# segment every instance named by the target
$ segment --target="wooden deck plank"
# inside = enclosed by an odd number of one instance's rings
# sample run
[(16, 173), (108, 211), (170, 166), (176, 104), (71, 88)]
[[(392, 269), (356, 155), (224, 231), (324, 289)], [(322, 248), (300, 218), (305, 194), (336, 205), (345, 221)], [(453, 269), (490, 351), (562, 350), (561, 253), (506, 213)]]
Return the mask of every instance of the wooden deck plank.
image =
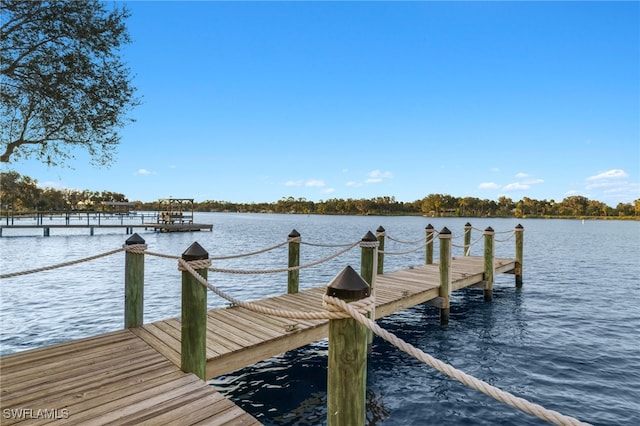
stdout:
[[(3, 424), (45, 424), (52, 422), (63, 424), (105, 424), (110, 421), (117, 425), (145, 418), (151, 419), (157, 415), (168, 415), (174, 410), (180, 412), (187, 403), (197, 414), (193, 422), (202, 421), (219, 424), (227, 420), (229, 410), (244, 424), (257, 424), (256, 419), (245, 413), (194, 375), (184, 373), (172, 363), (128, 330), (118, 332), (119, 337), (113, 340), (113, 335), (102, 336), (88, 345), (86, 340), (78, 341), (79, 351), (71, 344), (50, 347), (55, 354), (52, 366), (40, 363), (35, 367), (28, 368), (32, 379), (7, 385), (3, 368), (2, 395), (3, 409), (31, 409), (35, 412), (44, 407), (51, 412), (57, 409), (59, 415), (64, 408), (69, 416), (63, 419), (31, 418), (26, 414), (23, 418), (3, 419)], [(11, 355), (12, 361), (7, 369), (11, 373), (22, 370), (27, 365), (18, 358), (34, 359), (34, 352), (27, 351)], [(38, 349), (35, 359), (42, 359), (46, 351)], [(141, 348), (136, 351), (122, 350), (129, 347)], [(59, 362), (65, 355), (69, 362)], [(219, 403), (211, 410), (212, 401)], [(216, 421), (214, 417), (221, 417), (223, 421)]]
[[(262, 300), (254, 302), (256, 305), (271, 309), (278, 310), (299, 311), (301, 307), (297, 306), (288, 304), (286, 305), (281, 303), (277, 300)], [(285, 328), (286, 327), (307, 328), (315, 326), (318, 320), (309, 320), (297, 319), (285, 318), (286, 322)]]
[(79, 360), (72, 363), (60, 365), (61, 368), (43, 366), (38, 370), (29, 369), (22, 381), (1, 382), (3, 389), (17, 389), (32, 386), (30, 387), (46, 386), (51, 383), (56, 383), (64, 379), (71, 374), (75, 376), (96, 374), (105, 369), (109, 369), (119, 365), (127, 365), (133, 363), (142, 358), (152, 361), (153, 357), (151, 352), (142, 353), (138, 352), (130, 353), (125, 352), (123, 356), (115, 357), (107, 357), (95, 360), (91, 359), (84, 361)]
[(164, 342), (156, 337), (153, 333), (149, 332), (146, 326), (131, 329), (131, 332), (135, 334), (152, 347), (173, 363), (178, 366), (180, 365), (180, 352), (173, 347), (164, 343)]
[[(192, 400), (188, 402), (183, 402), (179, 407), (145, 419), (138, 419), (137, 424), (151, 426), (167, 424), (178, 424), (189, 425), (202, 420), (207, 410), (197, 409), (206, 400), (205, 405), (209, 407), (217, 404), (229, 402), (221, 394), (217, 393), (213, 394), (208, 393), (201, 396), (196, 400)], [(218, 412), (225, 411), (220, 407), (212, 407)]]
[[(68, 372), (68, 376), (62, 380), (58, 380), (53, 383), (22, 383), (18, 386), (10, 387), (2, 386), (7, 395), (3, 395), (2, 401), (4, 406), (18, 406), (36, 400), (45, 403), (52, 402), (70, 392), (83, 395), (93, 389), (96, 385), (105, 386), (116, 381), (126, 381), (128, 378), (143, 375), (151, 370), (155, 376), (166, 374), (173, 368), (173, 363), (169, 362), (164, 358), (151, 357), (139, 358), (134, 363), (123, 363), (112, 369), (108, 367), (99, 370), (77, 375), (73, 372)], [(50, 387), (56, 387), (55, 395), (50, 395)], [(112, 364), (110, 362), (101, 364)]]
[[(263, 337), (263, 339), (279, 337), (284, 332), (285, 328), (284, 323), (275, 323), (268, 321), (269, 316), (265, 316), (259, 323), (254, 325), (255, 333)], [(229, 318), (229, 321), (234, 321), (247, 323), (253, 319), (254, 314), (246, 309), (238, 307), (225, 309), (223, 315)]]
[(241, 316), (230, 310), (219, 310), (216, 316), (217, 320), (226, 324), (230, 327), (235, 327), (242, 329), (243, 333), (250, 335), (253, 341), (257, 340), (262, 341), (279, 335), (271, 330), (263, 326), (261, 322), (252, 322), (249, 316)]
[(102, 358), (111, 354), (115, 356), (125, 353), (134, 353), (145, 350), (149, 347), (142, 342), (137, 340), (129, 340), (110, 344), (107, 342), (102, 346), (89, 349), (91, 350), (67, 352), (50, 358), (49, 364), (45, 358), (32, 363), (9, 367), (3, 367), (2, 372), (2, 381), (3, 385), (9, 386), (13, 383), (33, 379), (39, 376), (43, 378), (48, 374), (44, 373), (42, 367), (46, 366), (48, 371), (54, 371), (59, 367), (67, 365), (71, 369), (78, 359), (90, 360)]
[(215, 313), (210, 314), (208, 318), (208, 323), (215, 327), (217, 332), (224, 335), (228, 339), (229, 339), (243, 347), (250, 346), (264, 340), (253, 333), (249, 331), (253, 323), (230, 321), (228, 316), (225, 316), (223, 312), (219, 311), (215, 311)]
[[(151, 401), (156, 402), (179, 394), (180, 388), (190, 383), (199, 381), (198, 376), (177, 374), (175, 378), (158, 377), (140, 384), (134, 387), (129, 387), (116, 392), (104, 394), (69, 406), (70, 416), (70, 424), (82, 424), (90, 420), (96, 423), (102, 424), (116, 420), (126, 414), (131, 406), (141, 409), (141, 404), (151, 405)], [(155, 396), (158, 400), (152, 401)]]
[(86, 348), (99, 347), (104, 346), (106, 339), (115, 342), (126, 340), (130, 337), (127, 331), (117, 331), (66, 342), (59, 343), (54, 345), (38, 348), (23, 352), (6, 355), (0, 358), (0, 369), (10, 368), (15, 366), (31, 364), (42, 359), (48, 359), (57, 355), (67, 353), (69, 346), (73, 346), (74, 350), (82, 350)]

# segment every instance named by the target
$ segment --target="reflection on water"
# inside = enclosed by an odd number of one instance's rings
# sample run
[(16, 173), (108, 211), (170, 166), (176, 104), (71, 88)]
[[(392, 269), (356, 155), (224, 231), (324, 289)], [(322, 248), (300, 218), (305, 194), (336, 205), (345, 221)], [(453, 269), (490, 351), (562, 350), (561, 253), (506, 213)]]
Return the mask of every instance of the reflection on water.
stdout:
[[(437, 309), (421, 305), (378, 321), (382, 326), (406, 341), (472, 375), (533, 402), (598, 425), (640, 425), (640, 333), (640, 258), (640, 222), (488, 219), (469, 219), (479, 230), (491, 225), (496, 231), (511, 230), (521, 221), (524, 227), (524, 287), (515, 290), (512, 275), (497, 275), (493, 301), (484, 303), (481, 290), (471, 289), (453, 293), (449, 327), (440, 328)], [(8, 353), (120, 329), (123, 325), (123, 252), (89, 263), (0, 282), (1, 354)], [(473, 425), (537, 425), (546, 423), (515, 410), (445, 377), (377, 338), (368, 361), (368, 423), (374, 425), (468, 424)], [(242, 214), (205, 214), (196, 221), (215, 224), (213, 232), (163, 234), (141, 232), (151, 251), (179, 255), (196, 240), (213, 256), (249, 252), (285, 241), (292, 228), (300, 231), (303, 241), (331, 244), (352, 243), (382, 224), (392, 237), (409, 242), (423, 235), (427, 222), (439, 229), (445, 226), (461, 237), (467, 218), (309, 216)], [(267, 425), (326, 424), (326, 341), (321, 341), (214, 380), (210, 383)], [(5, 273), (54, 264), (104, 252), (121, 246), (128, 236), (116, 231), (97, 230), (93, 237), (84, 234), (17, 237), (5, 230), (0, 242), (0, 272)], [(145, 263), (145, 323), (180, 315), (180, 275), (175, 261), (147, 256)], [(239, 299), (249, 300), (286, 292), (286, 274), (251, 276), (209, 274), (213, 282)], [(360, 268), (359, 253), (356, 249), (322, 266), (300, 271), (301, 288), (324, 285), (348, 264)], [(248, 259), (215, 261), (214, 267), (245, 269), (279, 268), (287, 265), (286, 247)], [(387, 271), (424, 263), (424, 253), (420, 251), (403, 256), (389, 256), (384, 260)], [(339, 249), (301, 246), (301, 263), (308, 263), (335, 253)], [(512, 258), (514, 250), (513, 241), (496, 244), (496, 256)], [(388, 240), (385, 248), (391, 252), (407, 249)], [(209, 307), (221, 306), (227, 303), (210, 295)], [(480, 255), (483, 247), (473, 246), (471, 254)]]

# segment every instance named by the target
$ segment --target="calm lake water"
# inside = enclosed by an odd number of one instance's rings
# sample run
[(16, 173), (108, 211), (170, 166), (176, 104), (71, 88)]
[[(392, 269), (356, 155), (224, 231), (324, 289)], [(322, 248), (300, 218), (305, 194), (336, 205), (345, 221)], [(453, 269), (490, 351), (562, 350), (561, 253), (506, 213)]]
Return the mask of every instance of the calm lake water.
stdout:
[[(213, 232), (163, 234), (139, 230), (150, 251), (179, 256), (194, 240), (208, 250), (211, 257), (250, 252), (285, 241), (292, 228), (300, 231), (304, 243), (351, 244), (382, 224), (392, 238), (411, 242), (422, 237), (429, 222), (439, 231), (445, 225), (454, 233), (454, 244), (462, 245), (464, 224), (469, 220), (475, 228), (509, 232), (520, 222), (524, 227), (524, 287), (515, 290), (513, 275), (498, 275), (492, 302), (483, 302), (482, 290), (468, 289), (453, 294), (449, 327), (441, 328), (437, 308), (420, 306), (378, 321), (382, 326), (430, 354), (482, 380), (540, 405), (597, 425), (640, 425), (640, 222), (617, 221), (541, 220), (324, 216), (196, 213), (196, 223), (214, 223)], [(3, 280), (0, 284), (0, 354), (7, 354), (123, 328), (123, 286), (124, 252), (93, 261), (46, 272)], [(470, 425), (535, 425), (544, 423), (447, 378), (376, 338), (368, 363), (368, 418), (371, 425), (465, 424)], [(326, 417), (326, 341), (318, 342), (210, 382), (235, 402), (267, 425), (323, 425)], [(24, 231), (4, 230), (0, 243), (0, 274), (46, 266), (94, 255), (121, 247), (128, 236), (121, 230), (96, 230), (94, 237), (86, 230), (51, 230), (51, 237), (42, 237), (42, 230)], [(180, 275), (175, 260), (145, 256), (145, 323), (180, 315)], [(262, 275), (209, 274), (210, 281), (239, 299), (250, 300), (286, 292), (286, 274)], [(355, 249), (331, 261), (301, 272), (301, 288), (324, 285), (348, 264), (359, 270), (360, 249)], [(287, 266), (287, 246), (270, 252), (238, 260), (215, 261), (213, 266), (240, 269), (271, 269)], [(424, 263), (424, 251), (384, 259), (387, 271)], [(341, 248), (301, 245), (301, 263), (313, 262), (336, 252)], [(514, 257), (514, 241), (496, 242), (496, 256)], [(396, 243), (387, 239), (386, 250), (401, 252), (416, 246)], [(227, 304), (210, 293), (209, 305), (213, 307)], [(471, 248), (472, 255), (482, 255), (482, 241)], [(481, 237), (481, 232), (473, 230), (472, 242)], [(511, 234), (496, 234), (496, 240), (507, 239)], [(462, 254), (462, 249), (454, 247), (454, 256)]]

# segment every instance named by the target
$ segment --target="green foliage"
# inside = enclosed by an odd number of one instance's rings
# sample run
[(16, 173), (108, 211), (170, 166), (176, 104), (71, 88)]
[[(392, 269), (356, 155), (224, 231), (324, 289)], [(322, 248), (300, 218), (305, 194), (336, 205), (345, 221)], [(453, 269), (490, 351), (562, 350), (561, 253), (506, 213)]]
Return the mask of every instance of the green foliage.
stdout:
[(84, 1), (39, 1), (3, 0), (2, 5), (0, 36), (0, 114), (1, 118), (0, 161), (7, 163), (20, 159), (34, 158), (51, 165), (63, 165), (66, 160), (73, 158), (72, 150), (80, 147), (90, 153), (93, 164), (108, 165), (120, 140), (117, 130), (130, 121), (125, 115), (139, 102), (134, 98), (135, 89), (131, 84), (129, 72), (118, 55), (120, 48), (130, 41), (124, 22), (130, 13), (124, 8), (120, 9), (96, 0)]
[(102, 201), (128, 201), (124, 194), (107, 191), (100, 192), (84, 190), (58, 190), (51, 188), (39, 188), (37, 181), (13, 171), (0, 173), (0, 208), (4, 210), (23, 211), (31, 211), (35, 210), (44, 211), (54, 210), (58, 211), (72, 209), (103, 210)]
[[(371, 199), (330, 199), (325, 201), (313, 202), (304, 198), (284, 197), (273, 203), (238, 203), (208, 200), (194, 204), (194, 210), (199, 211), (306, 214), (383, 215), (422, 215), (436, 217), (448, 216), (463, 217), (596, 217), (607, 218), (631, 217), (640, 218), (640, 198), (633, 203), (619, 203), (615, 209), (603, 203), (580, 196), (571, 196), (558, 203), (553, 200), (536, 200), (526, 197), (516, 202), (507, 197), (502, 196), (497, 201), (470, 197), (458, 198), (443, 194), (430, 194), (422, 199), (411, 202), (397, 202), (393, 196), (378, 197)], [(58, 190), (51, 188), (42, 189), (37, 185), (37, 181), (13, 171), (0, 173), (0, 208), (18, 211), (33, 210), (54, 210), (77, 209), (102, 210), (102, 201), (128, 201), (124, 194), (107, 191), (98, 192), (85, 190)], [(137, 200), (135, 210), (154, 210), (158, 208), (157, 202), (144, 203)]]

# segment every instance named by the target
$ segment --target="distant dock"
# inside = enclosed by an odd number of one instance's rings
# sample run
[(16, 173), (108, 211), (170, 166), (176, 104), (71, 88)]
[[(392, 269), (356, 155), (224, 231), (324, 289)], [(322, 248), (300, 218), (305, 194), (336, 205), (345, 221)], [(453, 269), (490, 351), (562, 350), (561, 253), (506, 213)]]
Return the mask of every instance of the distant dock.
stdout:
[[(42, 229), (43, 236), (50, 237), (52, 229), (88, 229), (90, 235), (94, 235), (95, 230), (109, 228), (124, 229), (126, 234), (133, 234), (135, 229), (153, 230), (159, 232), (191, 232), (205, 230), (212, 231), (213, 224), (193, 223), (193, 209), (189, 212), (182, 210), (181, 205), (177, 210), (174, 204), (170, 203), (166, 209), (155, 212), (139, 212), (129, 211), (119, 212), (78, 210), (62, 211), (7, 212), (5, 217), (0, 219), (0, 237), (3, 237), (3, 230), (12, 230)], [(176, 199), (179, 200), (188, 200), (193, 204), (193, 199)]]

